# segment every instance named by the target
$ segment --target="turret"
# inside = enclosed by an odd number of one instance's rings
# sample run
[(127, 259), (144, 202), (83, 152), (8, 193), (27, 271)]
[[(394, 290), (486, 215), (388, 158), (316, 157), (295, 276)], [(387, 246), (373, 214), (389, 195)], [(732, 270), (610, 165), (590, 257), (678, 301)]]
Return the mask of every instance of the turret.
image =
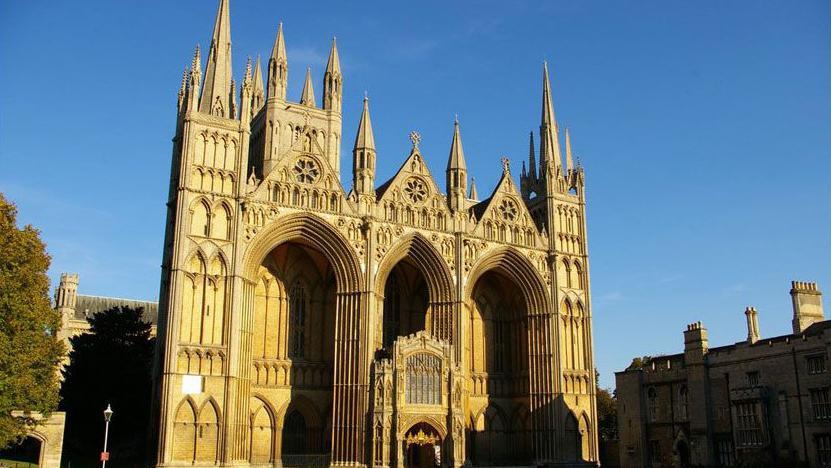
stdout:
[(61, 314), (61, 329), (57, 335), (60, 340), (67, 340), (71, 334), (71, 330), (69, 322), (74, 318), (77, 300), (77, 291), (79, 280), (79, 275), (75, 273), (61, 273), (60, 282), (55, 292), (55, 309)]
[(226, 118), (235, 118), (236, 110), (232, 72), (230, 25), (230, 20), (228, 0), (220, 0), (213, 32), (210, 49), (199, 106), (199, 111)]
[(460, 134), (460, 129), (458, 119), (454, 121), (454, 131), (446, 172), (446, 187), (449, 206), (452, 211), (459, 211), (465, 208), (465, 200), (467, 196), (466, 186), (467, 176), (465, 159)]
[(824, 315), (822, 303), (822, 295), (818, 288), (817, 283), (811, 282), (792, 281), (792, 288), (790, 292), (792, 297), (793, 309), (793, 333), (797, 334), (801, 333), (812, 324), (824, 320)]
[(749, 305), (744, 312), (746, 317), (747, 325), (747, 340), (749, 344), (756, 343), (760, 338), (760, 334), (758, 322), (758, 314), (755, 308)]
[(311, 75), (311, 68), (309, 67), (307, 71), (303, 88), (300, 101), (300, 104), (310, 107), (316, 107), (315, 103), (315, 99)]
[(340, 113), (342, 108), (342, 77), (336, 41), (333, 37), (329, 58), (324, 76), (324, 88), (323, 109)]
[(252, 106), (254, 101), (253, 96), (253, 82), (251, 61), (249, 57), (247, 62), (246, 69), (241, 90), (240, 91), (240, 101), (242, 104), (240, 115), (241, 124), (246, 125), (250, 124), (253, 114), (253, 110)]
[(259, 55), (258, 55), (255, 66), (253, 81), (252, 110), (252, 115), (254, 115), (261, 109), (265, 102), (265, 93), (261, 67), (261, 61)]
[(188, 112), (196, 110), (201, 86), (201, 52), (198, 44), (195, 49), (188, 77), (187, 88), (184, 105), (185, 111)]
[(706, 328), (699, 322), (688, 325), (684, 333), (685, 351), (685, 359), (688, 364), (700, 364), (704, 362), (704, 358), (708, 351), (708, 336)]
[(367, 195), (374, 194), (374, 185), (376, 161), (376, 152), (373, 132), (368, 105), (368, 97), (365, 96), (363, 102), (363, 109), (353, 150), (353, 186), (357, 195)]
[(469, 199), (474, 201), (478, 201), (478, 193), (475, 182), (475, 178), (471, 178), (469, 194)]
[(267, 97), (270, 99), (274, 98), (284, 100), (286, 99), (288, 66), (285, 45), (285, 41), (283, 35), (282, 23), (280, 22), (268, 65), (268, 90)]

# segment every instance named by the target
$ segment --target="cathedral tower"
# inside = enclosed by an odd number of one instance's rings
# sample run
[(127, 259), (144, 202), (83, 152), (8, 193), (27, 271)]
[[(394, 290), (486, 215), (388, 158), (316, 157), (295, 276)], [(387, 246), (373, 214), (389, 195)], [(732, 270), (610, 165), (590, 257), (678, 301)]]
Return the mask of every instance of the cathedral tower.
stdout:
[[(573, 161), (570, 135), (566, 132), (563, 164), (547, 64), (544, 68), (538, 162), (533, 133), (528, 164), (517, 185), (507, 156), (502, 158), (500, 182), (481, 200), (467, 168), (458, 120), (454, 124), (443, 188), (431, 174), (413, 130), (410, 149), (396, 173), (387, 181), (376, 181), (377, 150), (368, 101), (365, 97), (352, 151), (352, 188), (347, 192), (341, 182), (343, 76), (337, 44), (333, 39), (322, 82), (322, 100), (316, 102), (312, 70), (306, 70), (301, 96), (288, 97), (288, 63), (283, 26), (279, 25), (264, 72), (260, 60), (247, 60), (239, 88), (233, 79), (229, 0), (220, 0), (206, 63), (198, 46), (184, 74), (178, 95), (160, 294), (156, 383), (157, 466), (404, 466), (418, 459), (444, 466), (598, 464), (583, 167)], [(58, 299), (69, 311), (69, 292)]]

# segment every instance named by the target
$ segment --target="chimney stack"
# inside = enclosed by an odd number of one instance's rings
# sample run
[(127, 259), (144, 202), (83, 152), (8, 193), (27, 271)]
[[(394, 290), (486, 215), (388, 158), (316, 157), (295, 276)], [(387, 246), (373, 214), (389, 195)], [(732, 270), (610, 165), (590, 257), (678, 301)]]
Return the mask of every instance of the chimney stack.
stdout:
[(792, 286), (790, 293), (792, 297), (793, 309), (794, 313), (793, 320), (793, 334), (800, 334), (812, 324), (824, 320), (822, 301), (822, 295), (818, 288), (817, 283), (811, 282), (792, 281)]
[(760, 334), (758, 322), (758, 314), (755, 308), (749, 305), (744, 312), (746, 316), (747, 323), (747, 327), (748, 335), (747, 340), (749, 344), (753, 344), (757, 342), (760, 338)]

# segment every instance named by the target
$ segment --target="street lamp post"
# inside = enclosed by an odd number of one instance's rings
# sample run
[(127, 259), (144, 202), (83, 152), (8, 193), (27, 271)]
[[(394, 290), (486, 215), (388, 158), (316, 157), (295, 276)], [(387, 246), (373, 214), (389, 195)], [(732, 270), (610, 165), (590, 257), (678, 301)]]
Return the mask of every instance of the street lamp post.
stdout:
[(105, 425), (104, 450), (101, 454), (102, 468), (105, 468), (109, 455), (107, 451), (107, 447), (109, 426), (110, 421), (114, 412), (111, 408), (109, 403), (107, 407), (104, 411)]

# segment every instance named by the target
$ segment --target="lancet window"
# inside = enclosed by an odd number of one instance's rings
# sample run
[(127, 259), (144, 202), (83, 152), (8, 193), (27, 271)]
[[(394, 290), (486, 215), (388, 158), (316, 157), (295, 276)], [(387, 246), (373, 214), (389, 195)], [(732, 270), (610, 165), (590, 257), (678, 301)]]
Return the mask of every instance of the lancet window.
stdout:
[(292, 288), (290, 292), (290, 307), (289, 311), (291, 336), (289, 346), (289, 357), (294, 358), (303, 358), (305, 355), (304, 343), (305, 343), (306, 306), (305, 289), (298, 280)]

